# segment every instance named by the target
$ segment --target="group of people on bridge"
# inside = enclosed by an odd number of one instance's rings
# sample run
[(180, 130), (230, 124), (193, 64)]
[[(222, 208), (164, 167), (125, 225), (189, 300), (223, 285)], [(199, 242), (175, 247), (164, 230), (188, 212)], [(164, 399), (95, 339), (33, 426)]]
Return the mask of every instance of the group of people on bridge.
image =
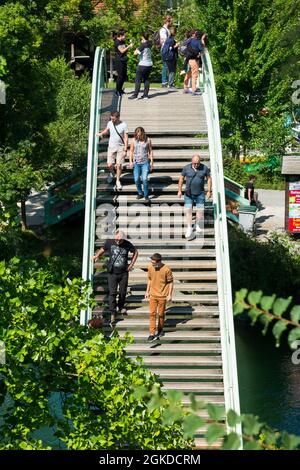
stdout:
[[(117, 73), (116, 94), (121, 97), (125, 92), (123, 87), (127, 77), (127, 69), (128, 53), (130, 49), (134, 49), (134, 55), (138, 57), (138, 63), (136, 71), (135, 84), (135, 89), (133, 94), (128, 98), (134, 100), (141, 99), (148, 100), (150, 85), (150, 76), (153, 66), (153, 58), (152, 49), (154, 45), (160, 48), (162, 64), (161, 86), (173, 90), (174, 88), (179, 53), (184, 57), (184, 63), (180, 75), (185, 75), (183, 92), (196, 96), (202, 93), (197, 88), (197, 83), (199, 72), (199, 67), (201, 67), (201, 56), (204, 52), (207, 42), (207, 35), (196, 28), (186, 31), (184, 40), (180, 42), (176, 38), (176, 29), (173, 25), (173, 18), (169, 15), (165, 17), (163, 26), (154, 36), (152, 42), (150, 33), (146, 32), (141, 34), (141, 42), (136, 48), (131, 40), (126, 46), (126, 32), (122, 30), (115, 34), (115, 66)], [(144, 89), (143, 94), (139, 96), (142, 80), (144, 83)], [(191, 79), (191, 89), (189, 85)]]

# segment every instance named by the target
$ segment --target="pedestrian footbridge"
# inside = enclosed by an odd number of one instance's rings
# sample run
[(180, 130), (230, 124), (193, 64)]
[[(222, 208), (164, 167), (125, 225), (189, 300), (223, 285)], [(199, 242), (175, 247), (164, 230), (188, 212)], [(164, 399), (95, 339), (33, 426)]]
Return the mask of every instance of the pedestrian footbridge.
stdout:
[[(199, 399), (216, 404), (224, 404), (227, 411), (232, 409), (240, 413), (232, 306), (232, 298), (229, 259), (224, 181), (218, 112), (213, 73), (208, 51), (203, 58), (202, 96), (183, 95), (182, 90), (150, 89), (149, 100), (127, 100), (130, 95), (126, 94), (118, 100), (112, 91), (105, 88), (105, 52), (98, 48), (96, 52), (92, 92), (86, 198), (84, 251), (83, 258), (83, 279), (93, 282), (97, 303), (97, 310), (107, 315), (107, 293), (105, 263), (101, 261), (93, 266), (92, 257), (105, 238), (112, 237), (114, 228), (121, 228), (132, 243), (138, 248), (139, 256), (135, 268), (130, 274), (127, 301), (128, 315), (118, 322), (116, 328), (122, 337), (128, 330), (135, 338), (135, 342), (127, 347), (127, 352), (130, 357), (142, 356), (147, 367), (161, 378), (165, 390), (171, 389), (183, 391), (185, 405), (189, 403), (189, 395), (192, 391)], [(144, 127), (153, 144), (154, 154), (154, 171), (150, 176), (150, 207), (136, 201), (136, 190), (132, 172), (126, 162), (122, 178), (123, 190), (119, 193), (115, 192), (113, 186), (106, 183), (106, 145), (95, 136), (97, 130), (105, 126), (111, 110), (120, 109), (122, 120), (128, 123), (130, 138), (138, 125)], [(213, 198), (206, 202), (203, 231), (192, 240), (185, 240), (183, 201), (177, 197), (177, 183), (182, 168), (196, 153), (201, 155), (204, 163), (210, 167), (213, 184)], [(149, 309), (148, 303), (143, 300), (146, 288), (148, 257), (155, 252), (159, 252), (174, 274), (174, 290), (173, 301), (167, 307), (165, 335), (156, 343), (148, 343)], [(196, 447), (205, 447), (204, 429), (199, 429), (195, 441)], [(84, 311), (81, 315), (81, 323), (86, 324), (92, 312)], [(235, 431), (240, 432), (240, 428), (236, 426)]]

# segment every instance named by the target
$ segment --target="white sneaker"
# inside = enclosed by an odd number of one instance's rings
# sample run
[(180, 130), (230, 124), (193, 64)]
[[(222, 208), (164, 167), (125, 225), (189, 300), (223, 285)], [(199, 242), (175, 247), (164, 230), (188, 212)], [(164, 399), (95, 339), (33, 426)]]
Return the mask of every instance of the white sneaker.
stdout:
[(192, 227), (188, 227), (186, 232), (185, 234), (185, 238), (187, 238), (187, 239), (191, 237), (193, 233), (193, 229)]
[(116, 189), (119, 191), (121, 191), (123, 188), (121, 183), (120, 180), (117, 180), (116, 183)]
[(202, 233), (203, 230), (202, 229), (199, 224), (196, 224), (195, 227), (196, 232), (198, 233)]

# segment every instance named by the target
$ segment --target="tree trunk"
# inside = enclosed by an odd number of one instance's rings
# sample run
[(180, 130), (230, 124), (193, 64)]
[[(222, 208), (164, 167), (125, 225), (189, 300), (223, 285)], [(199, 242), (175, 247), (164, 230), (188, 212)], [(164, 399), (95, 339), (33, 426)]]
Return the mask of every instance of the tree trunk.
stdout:
[(26, 200), (21, 200), (21, 226), (23, 231), (27, 230), (28, 226), (27, 228), (26, 210)]

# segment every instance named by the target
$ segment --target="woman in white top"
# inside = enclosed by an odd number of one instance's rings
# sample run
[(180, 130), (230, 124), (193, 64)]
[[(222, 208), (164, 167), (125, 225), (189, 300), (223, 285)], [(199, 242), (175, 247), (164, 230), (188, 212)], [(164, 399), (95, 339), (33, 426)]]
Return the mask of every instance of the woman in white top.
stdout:
[(138, 99), (138, 95), (140, 91), (141, 82), (144, 81), (144, 92), (141, 98), (148, 101), (148, 95), (150, 86), (150, 82), (149, 78), (153, 63), (152, 60), (151, 49), (152, 45), (149, 39), (149, 33), (143, 33), (141, 40), (141, 44), (134, 52), (134, 54), (139, 56), (139, 60), (138, 65), (136, 72), (135, 85), (135, 90), (133, 95), (128, 99)]
[(130, 168), (134, 167), (133, 168), (134, 180), (137, 187), (138, 194), (136, 199), (141, 199), (144, 197), (146, 202), (149, 203), (149, 199), (148, 178), (149, 171), (153, 171), (153, 153), (151, 140), (147, 136), (143, 127), (137, 127), (134, 134), (134, 138), (131, 144), (129, 158), (130, 164)]

